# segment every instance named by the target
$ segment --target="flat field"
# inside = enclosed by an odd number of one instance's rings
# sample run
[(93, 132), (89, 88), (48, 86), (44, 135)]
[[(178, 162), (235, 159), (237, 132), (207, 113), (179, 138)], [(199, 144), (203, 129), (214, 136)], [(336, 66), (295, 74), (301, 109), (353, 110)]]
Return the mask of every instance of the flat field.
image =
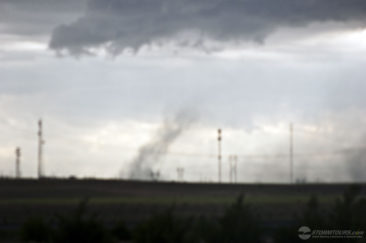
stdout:
[[(71, 179), (24, 179), (18, 180), (0, 179), (0, 227), (19, 227), (28, 217), (35, 216), (49, 218), (59, 215), (71, 213), (83, 199), (88, 199), (88, 212), (96, 214), (101, 220), (107, 224), (122, 220), (131, 225), (138, 223), (152, 215), (173, 207), (176, 213), (184, 216), (201, 215), (212, 217), (220, 216), (229, 205), (241, 194), (245, 197), (244, 202), (250, 205), (257, 216), (269, 224), (285, 224), (291, 221), (302, 212), (307, 202), (312, 195), (317, 196), (321, 207), (326, 210), (334, 205), (336, 199), (341, 197), (343, 193), (352, 184), (237, 184), (195, 183), (155, 182), (127, 181), (121, 180)], [(361, 196), (366, 197), (366, 184), (358, 184), (361, 188)]]

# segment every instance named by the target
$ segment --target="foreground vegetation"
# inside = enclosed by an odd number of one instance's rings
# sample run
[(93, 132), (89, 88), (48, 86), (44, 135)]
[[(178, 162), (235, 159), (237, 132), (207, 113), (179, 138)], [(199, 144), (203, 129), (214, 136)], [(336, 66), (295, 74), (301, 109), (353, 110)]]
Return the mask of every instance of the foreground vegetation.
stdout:
[[(219, 217), (206, 217), (199, 215), (185, 217), (178, 214), (175, 206), (171, 205), (165, 210), (152, 216), (134, 226), (127, 226), (122, 218), (111, 225), (106, 225), (99, 220), (98, 215), (88, 210), (88, 199), (83, 199), (72, 213), (65, 215), (57, 215), (47, 219), (40, 217), (31, 217), (26, 220), (20, 229), (12, 235), (4, 231), (0, 233), (0, 238), (4, 239), (23, 242), (86, 242), (90, 243), (97, 242), (107, 242), (166, 243), (193, 243), (197, 242), (224, 243), (247, 242), (251, 243), (262, 242), (277, 242), (281, 243), (294, 242), (305, 242), (298, 237), (298, 228), (303, 225), (320, 229), (337, 229), (366, 230), (366, 200), (359, 196), (361, 188), (357, 186), (353, 186), (345, 191), (342, 198), (336, 199), (326, 211), (320, 207), (318, 198), (314, 196), (308, 199), (307, 206), (300, 214), (293, 217), (290, 223), (282, 224), (266, 224), (263, 218), (259, 217), (258, 210), (255, 204), (241, 195), (231, 204), (227, 206), (223, 215)], [(349, 240), (351, 242), (365, 242), (366, 238)], [(344, 242), (344, 239), (335, 239), (331, 242)], [(316, 242), (330, 241), (317, 239)]]

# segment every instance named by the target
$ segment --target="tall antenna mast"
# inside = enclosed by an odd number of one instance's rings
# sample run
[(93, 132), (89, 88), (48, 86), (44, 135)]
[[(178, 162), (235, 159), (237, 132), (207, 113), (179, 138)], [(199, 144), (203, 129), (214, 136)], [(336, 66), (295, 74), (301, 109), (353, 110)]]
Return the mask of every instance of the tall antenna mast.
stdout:
[(233, 164), (234, 168), (233, 175), (233, 182), (236, 183), (237, 183), (237, 162), (238, 158), (237, 155), (234, 155), (233, 158)]
[(17, 147), (15, 151), (16, 157), (16, 165), (15, 176), (16, 178), (20, 178), (21, 177), (20, 166), (20, 161), (21, 151), (19, 147)]
[(290, 129), (289, 146), (289, 154), (290, 170), (290, 183), (293, 183), (293, 125), (291, 122), (289, 128)]
[(177, 170), (178, 178), (177, 178), (179, 182), (183, 182), (184, 174), (184, 168), (180, 167), (178, 167)]
[(237, 181), (237, 155), (230, 155), (229, 158), (229, 179), (230, 183), (236, 183)]
[(232, 172), (233, 168), (232, 163), (232, 155), (229, 155), (228, 159), (229, 161), (229, 182), (232, 183)]
[(41, 178), (43, 175), (43, 166), (42, 162), (43, 154), (43, 146), (45, 142), (43, 139), (42, 125), (42, 121), (43, 120), (39, 119), (38, 124), (38, 129), (39, 127), (38, 134), (38, 178)]
[(222, 159), (221, 152), (221, 139), (222, 141), (221, 133), (221, 129), (218, 129), (218, 182), (221, 183), (221, 157)]

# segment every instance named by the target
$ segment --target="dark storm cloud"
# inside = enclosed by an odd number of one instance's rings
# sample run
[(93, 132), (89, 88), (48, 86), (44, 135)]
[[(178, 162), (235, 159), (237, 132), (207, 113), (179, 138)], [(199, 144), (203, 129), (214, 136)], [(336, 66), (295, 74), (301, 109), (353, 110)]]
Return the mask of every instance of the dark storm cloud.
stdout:
[(30, 37), (28, 36), (49, 35), (53, 28), (61, 24), (68, 23), (82, 14), (86, 0), (63, 0), (61, 1), (53, 0), (0, 0), (0, 32), (4, 34)]
[[(335, 21), (339, 22), (354, 21), (364, 23), (366, 16), (366, 1), (361, 0), (233, 0), (90, 0), (85, 15), (73, 23), (58, 26), (54, 31), (50, 43), (51, 48), (58, 51), (65, 50), (74, 54), (88, 53), (89, 48), (104, 46), (111, 54), (117, 54), (127, 48), (138, 50), (143, 44), (160, 43), (167, 41), (177, 41), (179, 35), (181, 39), (177, 44), (192, 46), (201, 46), (205, 40), (213, 40), (222, 42), (231, 41), (263, 41), (268, 34), (281, 27), (295, 27), (304, 26), (313, 22)], [(186, 34), (182, 38), (182, 33)]]

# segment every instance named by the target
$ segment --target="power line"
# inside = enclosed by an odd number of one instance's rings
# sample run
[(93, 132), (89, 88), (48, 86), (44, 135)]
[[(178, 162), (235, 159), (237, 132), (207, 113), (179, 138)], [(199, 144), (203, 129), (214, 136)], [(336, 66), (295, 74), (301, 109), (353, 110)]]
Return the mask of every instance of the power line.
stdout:
[[(301, 153), (301, 152), (297, 153), (293, 152), (293, 157), (308, 157), (329, 156), (333, 155), (336, 156), (346, 154), (355, 153), (366, 149), (366, 147), (354, 147), (350, 148), (345, 148), (336, 150), (321, 152), (305, 152)], [(272, 154), (254, 153), (252, 154), (238, 154), (236, 155), (240, 158), (251, 159), (284, 159), (289, 157), (289, 153), (280, 153)], [(170, 156), (195, 157), (208, 158), (213, 158), (217, 156), (218, 155), (213, 154), (197, 153), (189, 152), (171, 151), (173, 152), (168, 152), (164, 153)], [(224, 158), (224, 156), (228, 156), (230, 155), (221, 154)]]

